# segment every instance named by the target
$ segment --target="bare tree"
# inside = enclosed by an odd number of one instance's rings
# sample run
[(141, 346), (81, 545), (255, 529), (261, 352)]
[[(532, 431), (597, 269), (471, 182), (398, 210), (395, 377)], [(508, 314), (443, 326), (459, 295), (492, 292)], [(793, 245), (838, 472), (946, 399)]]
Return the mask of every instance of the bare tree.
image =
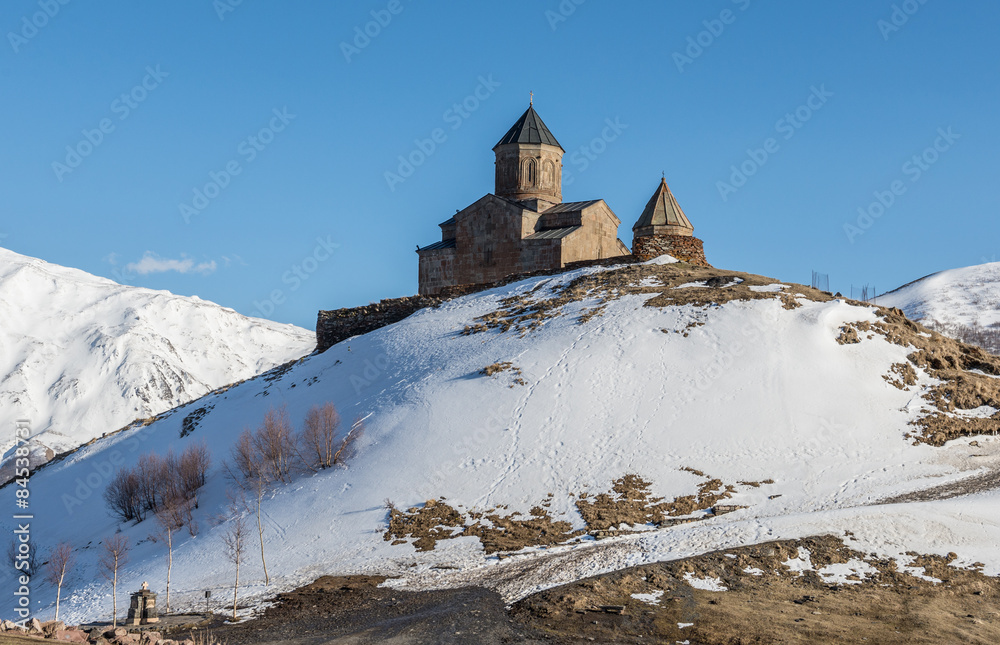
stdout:
[(155, 512), (165, 498), (176, 494), (175, 490), (174, 479), (170, 462), (174, 460), (172, 453), (166, 460), (153, 453), (147, 453), (139, 457), (133, 470), (136, 480), (140, 502), (143, 510), (143, 515), (151, 511)]
[(340, 418), (333, 403), (327, 403), (322, 406), (313, 406), (307, 414), (300, 440), (304, 463), (313, 470), (328, 468), (333, 465), (335, 440), (340, 424)]
[(137, 520), (142, 521), (143, 515), (140, 487), (137, 475), (130, 468), (122, 468), (115, 474), (104, 493), (104, 498), (112, 512), (123, 521)]
[(121, 566), (127, 563), (129, 550), (129, 540), (123, 535), (117, 534), (104, 540), (104, 550), (99, 557), (99, 566), (102, 574), (113, 586), (113, 606), (112, 627), (117, 627), (117, 590), (118, 572)]
[(181, 493), (185, 499), (195, 499), (194, 507), (197, 508), (196, 492), (205, 485), (207, 478), (207, 473), (211, 465), (211, 457), (207, 446), (203, 440), (188, 447), (181, 455), (176, 465), (177, 477)]
[(168, 614), (170, 610), (170, 589), (172, 562), (172, 548), (173, 534), (185, 525), (193, 526), (190, 507), (192, 502), (176, 498), (170, 500), (161, 507), (156, 514), (156, 519), (160, 535), (166, 541), (168, 548), (168, 562), (166, 584), (165, 609)]
[(291, 475), (293, 468), (296, 449), (293, 429), (286, 409), (283, 405), (280, 409), (268, 409), (261, 425), (253, 435), (253, 446), (259, 459), (265, 475), (269, 480), (287, 483), (291, 481)]
[(74, 564), (73, 547), (68, 543), (62, 542), (53, 549), (46, 564), (45, 579), (57, 588), (57, 593), (55, 611), (55, 620), (58, 621), (61, 596), (61, 588), (67, 574)]
[[(245, 511), (254, 513), (257, 525), (262, 565), (265, 576), (265, 584), (269, 586), (269, 574), (267, 569), (263, 539), (264, 525), (262, 517), (262, 501), (268, 490), (269, 482), (259, 473), (253, 477), (241, 483), (241, 490), (243, 494), (239, 497), (238, 504)], [(247, 493), (252, 497), (249, 501), (247, 497)]]
[[(194, 500), (193, 506), (197, 507), (197, 491), (205, 484), (211, 461), (207, 446), (203, 442), (189, 446), (178, 459), (171, 451), (165, 458), (150, 452), (140, 456), (134, 467), (121, 468), (114, 476), (104, 493), (104, 498), (112, 513), (124, 521), (142, 522), (150, 511), (155, 513), (164, 506), (174, 504), (181, 508), (191, 508), (181, 503)], [(189, 511), (186, 520), (191, 520)], [(192, 524), (192, 535), (196, 532)]]
[(230, 450), (230, 462), (226, 464), (230, 476), (238, 482), (251, 479), (260, 472), (260, 463), (254, 443), (254, 432), (246, 427)]
[(235, 503), (230, 505), (230, 517), (227, 528), (223, 534), (223, 539), (227, 559), (235, 565), (235, 575), (233, 609), (233, 621), (237, 616), (237, 602), (239, 582), (240, 566), (244, 556), (247, 533), (246, 519), (239, 505)]

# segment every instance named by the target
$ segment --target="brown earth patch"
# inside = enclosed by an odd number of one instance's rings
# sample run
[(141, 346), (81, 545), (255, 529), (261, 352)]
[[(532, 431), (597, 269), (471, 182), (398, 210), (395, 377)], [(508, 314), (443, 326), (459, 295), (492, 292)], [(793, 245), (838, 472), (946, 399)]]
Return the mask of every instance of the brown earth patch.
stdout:
[[(830, 294), (797, 284), (785, 284), (781, 292), (760, 292), (750, 288), (779, 284), (777, 280), (757, 275), (682, 264), (658, 265), (636, 264), (579, 276), (567, 284), (557, 287), (549, 294), (540, 297), (538, 289), (501, 300), (499, 309), (477, 318), (475, 324), (464, 327), (463, 335), (495, 330), (503, 332), (514, 330), (524, 335), (550, 319), (561, 315), (566, 304), (597, 298), (598, 303), (581, 314), (579, 322), (583, 323), (600, 314), (608, 301), (626, 295), (655, 294), (644, 305), (656, 307), (694, 305), (703, 307), (716, 306), (732, 301), (745, 301), (765, 299), (779, 299), (787, 310), (799, 307), (798, 297), (821, 302), (833, 299)], [(647, 278), (656, 278), (660, 284), (653, 286), (639, 286)], [(689, 283), (699, 283), (703, 286), (679, 287)]]
[[(695, 495), (681, 496), (668, 501), (663, 498), (652, 498), (649, 489), (651, 483), (634, 474), (626, 475), (614, 482), (610, 493), (601, 493), (592, 497), (583, 493), (575, 503), (590, 532), (605, 535), (611, 530), (623, 525), (629, 526), (651, 524), (659, 528), (695, 519), (673, 520), (669, 519), (692, 514), (697, 511), (712, 508), (721, 501), (729, 498), (737, 491), (734, 486), (724, 484), (721, 480), (710, 478), (699, 470), (683, 468), (689, 472), (707, 479), (698, 486), (698, 491)], [(746, 484), (760, 486), (759, 481)]]
[(539, 506), (532, 507), (529, 517), (516, 511), (507, 515), (500, 514), (497, 507), (483, 512), (471, 511), (461, 513), (441, 500), (428, 500), (423, 507), (413, 507), (401, 512), (388, 502), (389, 524), (383, 537), (394, 545), (405, 544), (411, 540), (414, 547), (419, 551), (432, 551), (439, 540), (470, 536), (478, 538), (487, 553), (515, 551), (531, 546), (551, 545), (565, 542), (581, 534), (581, 531), (573, 531), (569, 522), (553, 520), (546, 509)]
[(841, 338), (847, 336), (871, 339), (877, 334), (885, 338), (887, 342), (914, 349), (907, 357), (909, 364), (902, 367), (893, 366), (893, 371), (900, 379), (885, 378), (895, 386), (916, 384), (916, 368), (922, 369), (942, 383), (930, 387), (923, 396), (934, 409), (912, 423), (921, 431), (907, 434), (916, 443), (925, 443), (938, 446), (958, 437), (997, 433), (1000, 429), (1000, 411), (987, 418), (970, 418), (955, 416), (956, 410), (972, 410), (984, 405), (1000, 410), (1000, 377), (1000, 358), (976, 346), (966, 344), (935, 332), (907, 319), (899, 309), (876, 307), (877, 322), (862, 321), (845, 324), (841, 330)]
[(912, 365), (908, 363), (895, 363), (890, 368), (890, 374), (883, 375), (883, 379), (895, 387), (901, 390), (906, 390), (910, 386), (916, 385), (917, 381), (917, 375)]
[[(1000, 581), (976, 571), (951, 567), (954, 556), (913, 555), (911, 566), (921, 567), (925, 574), (943, 580), (937, 585), (898, 569), (895, 562), (854, 551), (832, 535), (736, 548), (677, 561), (652, 564), (619, 571), (546, 590), (515, 603), (510, 614), (522, 624), (541, 627), (554, 642), (572, 642), (582, 634), (597, 642), (637, 643), (648, 642), (687, 642), (709, 645), (784, 643), (997, 643), (1000, 635)], [(813, 568), (860, 559), (875, 570), (853, 578), (858, 584), (827, 583), (815, 570), (798, 574), (781, 563), (798, 556), (801, 548), (808, 549)], [(685, 577), (718, 579), (728, 591), (706, 591), (692, 587)], [(655, 605), (630, 597), (634, 594), (653, 594), (660, 593)], [(600, 608), (622, 607), (620, 616)]]
[[(610, 492), (592, 496), (584, 492), (577, 497), (576, 506), (586, 524), (586, 530), (573, 530), (569, 521), (553, 519), (548, 509), (552, 501), (552, 494), (530, 510), (527, 516), (519, 512), (501, 513), (499, 507), (481, 511), (469, 510), (462, 512), (445, 503), (444, 499), (427, 501), (423, 506), (399, 510), (390, 502), (385, 502), (390, 516), (383, 538), (395, 545), (411, 543), (417, 551), (432, 551), (439, 540), (470, 536), (478, 538), (486, 553), (510, 552), (533, 546), (547, 546), (565, 543), (586, 533), (599, 537), (607, 537), (630, 531), (619, 527), (651, 524), (657, 528), (693, 521), (736, 510), (743, 507), (717, 505), (730, 497), (737, 489), (697, 470), (683, 468), (707, 481), (698, 484), (697, 494), (677, 497), (669, 501), (664, 498), (653, 498), (649, 491), (650, 483), (633, 474), (628, 474), (615, 481)], [(714, 509), (714, 513), (694, 518), (684, 516), (706, 509)], [(739, 483), (754, 488), (774, 480)]]
[(439, 540), (455, 537), (464, 531), (465, 521), (461, 514), (447, 504), (433, 499), (427, 501), (423, 507), (411, 507), (404, 512), (399, 510), (390, 502), (385, 502), (389, 513), (389, 525), (384, 535), (386, 541), (392, 541), (393, 545), (406, 544), (408, 538), (412, 538), (414, 548), (419, 551), (432, 551)]

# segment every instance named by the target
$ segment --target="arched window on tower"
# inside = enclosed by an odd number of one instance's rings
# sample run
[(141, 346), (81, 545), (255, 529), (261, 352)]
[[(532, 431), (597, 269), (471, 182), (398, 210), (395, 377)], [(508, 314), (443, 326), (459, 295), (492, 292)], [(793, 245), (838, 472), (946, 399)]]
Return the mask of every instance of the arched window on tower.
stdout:
[(537, 167), (534, 159), (528, 159), (526, 165), (526, 185), (532, 187), (537, 186)]

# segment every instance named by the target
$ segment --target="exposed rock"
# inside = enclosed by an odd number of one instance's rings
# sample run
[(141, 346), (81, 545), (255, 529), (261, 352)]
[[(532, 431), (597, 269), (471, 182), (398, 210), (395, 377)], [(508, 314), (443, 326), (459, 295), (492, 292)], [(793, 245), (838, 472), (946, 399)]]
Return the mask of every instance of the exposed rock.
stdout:
[(55, 640), (63, 642), (82, 643), (88, 643), (88, 637), (86, 633), (76, 629), (60, 629), (62, 630), (57, 630), (49, 637)]
[(152, 631), (146, 631), (141, 634), (140, 645), (156, 645), (162, 639), (162, 635), (160, 632)]

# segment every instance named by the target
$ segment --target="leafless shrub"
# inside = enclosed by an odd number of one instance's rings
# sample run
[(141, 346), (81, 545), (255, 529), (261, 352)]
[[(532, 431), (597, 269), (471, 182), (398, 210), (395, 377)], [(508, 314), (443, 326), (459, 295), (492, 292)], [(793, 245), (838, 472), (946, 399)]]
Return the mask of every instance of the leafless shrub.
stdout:
[(122, 468), (115, 474), (104, 493), (104, 498), (110, 510), (123, 521), (133, 520), (140, 521), (144, 518), (140, 482), (138, 477), (132, 469)]
[(207, 482), (207, 473), (211, 465), (211, 458), (207, 445), (202, 441), (190, 446), (183, 452), (177, 462), (176, 471), (181, 495), (183, 499), (195, 500), (194, 505), (197, 509), (196, 492)]
[(288, 416), (287, 408), (283, 407), (268, 410), (261, 425), (253, 435), (253, 443), (257, 457), (261, 460), (260, 467), (268, 480), (284, 483), (290, 482), (296, 455), (296, 444), (291, 423)]
[(168, 462), (154, 453), (148, 453), (140, 456), (133, 470), (135, 475), (139, 500), (144, 514), (150, 511), (154, 511), (160, 506), (165, 494), (169, 495), (174, 493), (170, 490), (172, 479)]
[(230, 450), (230, 460), (226, 465), (230, 476), (237, 481), (249, 480), (257, 476), (260, 472), (259, 460), (254, 443), (254, 432), (246, 427)]
[(134, 467), (121, 469), (116, 473), (104, 494), (105, 500), (112, 513), (124, 521), (134, 520), (139, 523), (151, 512), (155, 513), (166, 506), (171, 505), (188, 509), (187, 520), (190, 520), (190, 507), (184, 503), (191, 502), (197, 507), (196, 493), (205, 483), (210, 462), (208, 448), (203, 442), (189, 446), (179, 458), (170, 452), (165, 458), (152, 453), (141, 455)]
[(313, 406), (309, 411), (304, 422), (304, 426), (299, 438), (303, 461), (307, 467), (314, 470), (328, 468), (334, 465), (335, 443), (340, 424), (340, 417), (332, 403), (327, 403), (322, 406)]
[(57, 593), (55, 609), (55, 616), (54, 620), (58, 621), (61, 595), (61, 588), (65, 580), (67, 573), (71, 570), (74, 563), (73, 547), (70, 544), (63, 542), (56, 546), (52, 551), (46, 564), (45, 578), (51, 584), (57, 588)]

